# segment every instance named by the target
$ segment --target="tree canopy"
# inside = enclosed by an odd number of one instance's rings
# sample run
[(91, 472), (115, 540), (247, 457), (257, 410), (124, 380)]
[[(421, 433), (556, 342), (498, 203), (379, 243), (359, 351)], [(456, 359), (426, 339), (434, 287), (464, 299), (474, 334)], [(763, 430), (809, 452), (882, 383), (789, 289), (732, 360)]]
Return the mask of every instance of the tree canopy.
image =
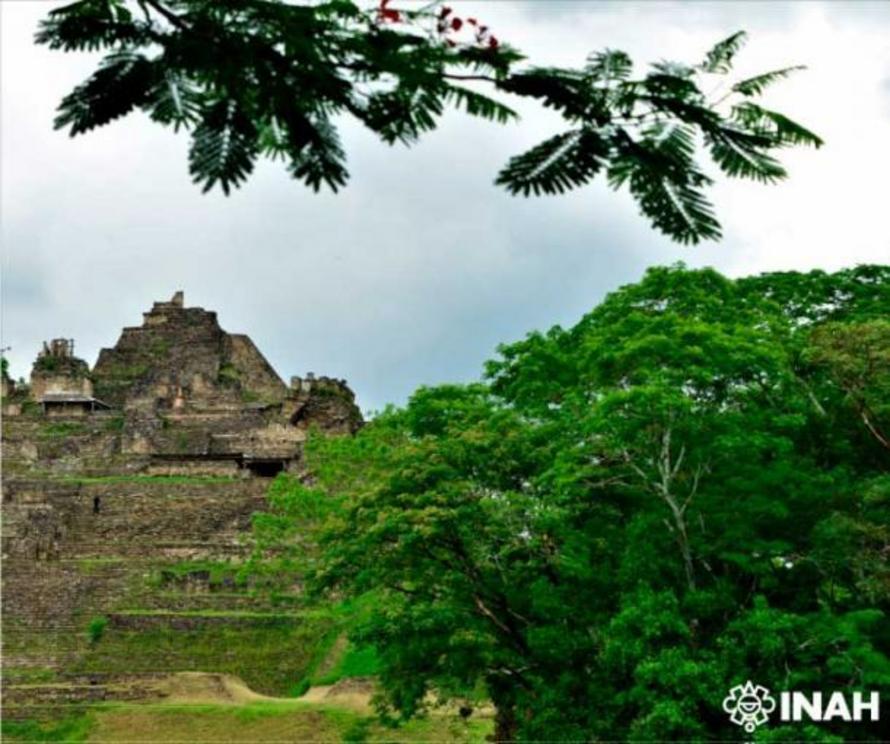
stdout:
[(733, 61), (747, 36), (734, 32), (693, 63), (659, 61), (639, 75), (627, 53), (610, 49), (592, 53), (580, 68), (527, 66), (521, 53), (495, 35), (483, 19), (465, 18), (439, 2), (399, 9), (389, 0), (367, 10), (349, 0), (297, 3), (278, 0), (81, 0), (50, 12), (35, 38), (52, 49), (106, 51), (97, 71), (61, 100), (55, 124), (77, 136), (140, 109), (161, 125), (190, 130), (189, 172), (205, 191), (218, 185), (226, 193), (246, 181), (260, 155), (284, 160), (291, 175), (316, 191), (325, 186), (335, 191), (347, 182), (346, 156), (337, 131), (342, 117), (350, 116), (388, 143), (411, 144), (433, 129), (448, 106), (501, 124), (517, 119), (510, 97), (530, 98), (561, 115), (564, 129), (508, 161), (495, 180), (513, 194), (559, 194), (602, 177), (615, 189), (626, 186), (654, 228), (684, 244), (720, 238), (720, 226), (704, 190), (713, 182), (699, 162), (702, 147), (724, 175), (772, 183), (787, 176), (775, 153), (785, 147), (823, 144), (817, 135), (792, 120), (755, 102), (766, 88), (802, 68), (791, 65), (743, 79), (731, 78)]
[[(731, 281), (712, 270), (652, 268), (642, 281), (614, 292), (569, 330), (558, 327), (500, 348), (482, 383), (419, 389), (405, 407), (387, 409), (352, 439), (311, 439), (307, 452), (310, 482), (283, 478), (275, 485), (272, 512), (256, 521), (262, 545), (279, 557), (271, 565), (304, 572), (319, 595), (364, 603), (352, 629), (353, 643), (375, 649), (380, 663), (380, 709), (393, 718), (415, 716), (436, 698), (493, 702), (497, 709), (496, 740), (730, 740), (739, 733), (720, 707), (727, 690), (749, 678), (774, 690), (890, 690), (890, 526), (890, 459), (881, 435), (890, 425), (886, 391), (890, 340), (883, 315), (890, 304), (890, 268), (871, 266), (842, 272), (780, 273)], [(772, 724), (757, 731), (758, 741), (880, 741), (882, 724)]]

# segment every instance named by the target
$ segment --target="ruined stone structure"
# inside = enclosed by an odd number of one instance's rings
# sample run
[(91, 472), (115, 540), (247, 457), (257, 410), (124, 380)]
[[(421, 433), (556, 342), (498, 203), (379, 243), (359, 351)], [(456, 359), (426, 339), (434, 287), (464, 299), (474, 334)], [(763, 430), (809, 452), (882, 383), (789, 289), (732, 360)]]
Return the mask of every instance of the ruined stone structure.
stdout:
[(44, 345), (34, 364), (29, 387), (5, 386), (3, 398), (3, 675), (6, 715), (35, 715), (58, 706), (132, 697), (134, 689), (150, 689), (152, 675), (182, 670), (225, 671), (239, 674), (259, 689), (282, 694), (300, 673), (302, 639), (318, 621), (300, 615), (298, 586), (271, 604), (238, 578), (239, 566), (249, 551), (251, 515), (264, 510), (270, 477), (284, 471), (300, 474), (302, 445), (312, 428), (331, 435), (350, 435), (361, 425), (361, 416), (346, 382), (310, 374), (285, 383), (247, 336), (224, 332), (214, 312), (186, 307), (179, 291), (170, 302), (156, 302), (139, 326), (125, 328), (115, 346), (102, 350), (93, 369), (74, 355), (73, 341), (58, 339)]
[(45, 343), (32, 368), (30, 386), (30, 398), (40, 405), (44, 414), (52, 416), (84, 415), (110, 407), (93, 397), (93, 387), (87, 362), (73, 355), (74, 342), (70, 339), (55, 339), (49, 343)]

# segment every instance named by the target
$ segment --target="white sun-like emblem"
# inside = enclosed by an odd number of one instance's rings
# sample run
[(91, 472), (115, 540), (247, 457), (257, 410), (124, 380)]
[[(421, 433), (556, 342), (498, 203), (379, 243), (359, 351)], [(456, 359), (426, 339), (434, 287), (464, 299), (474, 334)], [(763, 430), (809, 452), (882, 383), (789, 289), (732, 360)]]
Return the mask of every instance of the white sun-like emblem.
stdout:
[(746, 732), (751, 733), (759, 726), (767, 722), (769, 715), (776, 707), (776, 700), (771, 697), (767, 688), (759, 685), (755, 686), (749, 679), (744, 685), (737, 685), (730, 690), (729, 694), (723, 701), (723, 710), (729, 714), (732, 722), (743, 727)]

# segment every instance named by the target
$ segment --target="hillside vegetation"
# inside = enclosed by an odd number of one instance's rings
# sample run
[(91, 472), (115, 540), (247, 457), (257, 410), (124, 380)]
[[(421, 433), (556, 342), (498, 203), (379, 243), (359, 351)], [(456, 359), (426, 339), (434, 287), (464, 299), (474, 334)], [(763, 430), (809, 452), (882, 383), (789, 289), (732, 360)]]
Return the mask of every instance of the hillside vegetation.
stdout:
[[(890, 355), (890, 267), (865, 266), (837, 273), (771, 274), (730, 281), (713, 270), (651, 269), (642, 281), (614, 292), (569, 330), (557, 327), (500, 348), (482, 383), (420, 388), (405, 407), (387, 409), (353, 438), (311, 440), (305, 457), (315, 481), (281, 478), (270, 495), (272, 511), (255, 519), (260, 543), (277, 551), (271, 570), (303, 570), (317, 595), (354, 602), (352, 640), (375, 649), (385, 714), (411, 720), (435, 693), (471, 709), (480, 698), (495, 703), (497, 740), (724, 740), (739, 733), (720, 705), (729, 688), (750, 679), (773, 690), (890, 690)], [(775, 725), (758, 733), (762, 740), (885, 741), (880, 721)]]
[[(266, 480), (29, 474), (10, 491), (16, 507), (39, 495), (68, 519), (64, 557), (18, 558), (14, 599), (45, 608), (44, 626), (4, 625), (6, 736), (11, 741), (303, 741), (558, 740), (732, 740), (740, 733), (720, 706), (728, 690), (749, 679), (774, 691), (890, 691), (890, 268), (869, 265), (835, 273), (784, 273), (729, 280), (713, 270), (651, 269), (641, 282), (615, 291), (570, 329), (556, 327), (500, 348), (480, 383), (420, 388), (403, 407), (389, 407), (351, 437), (309, 436), (298, 472)], [(884, 741), (882, 722), (771, 723), (756, 732), (757, 741)], [(102, 495), (101, 520), (88, 509), (94, 495)]]

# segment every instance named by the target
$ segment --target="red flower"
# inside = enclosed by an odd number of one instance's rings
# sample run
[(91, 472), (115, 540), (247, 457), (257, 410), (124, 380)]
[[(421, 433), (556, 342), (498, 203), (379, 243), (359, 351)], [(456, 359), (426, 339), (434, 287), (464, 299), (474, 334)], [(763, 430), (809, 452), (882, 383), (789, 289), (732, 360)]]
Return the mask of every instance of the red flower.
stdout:
[(391, 0), (380, 0), (378, 11), (378, 20), (384, 22), (399, 22), (401, 19), (401, 15), (399, 11), (387, 7)]
[(494, 36), (491, 36), (489, 40), (488, 44), (491, 49), (496, 49), (499, 45), (498, 39)]
[(477, 19), (470, 17), (472, 18), (467, 18), (467, 23), (469, 23), (471, 25), (476, 26), (477, 24)]
[(451, 26), (453, 30), (458, 31), (462, 28), (463, 22), (460, 18), (455, 17), (451, 22)]

